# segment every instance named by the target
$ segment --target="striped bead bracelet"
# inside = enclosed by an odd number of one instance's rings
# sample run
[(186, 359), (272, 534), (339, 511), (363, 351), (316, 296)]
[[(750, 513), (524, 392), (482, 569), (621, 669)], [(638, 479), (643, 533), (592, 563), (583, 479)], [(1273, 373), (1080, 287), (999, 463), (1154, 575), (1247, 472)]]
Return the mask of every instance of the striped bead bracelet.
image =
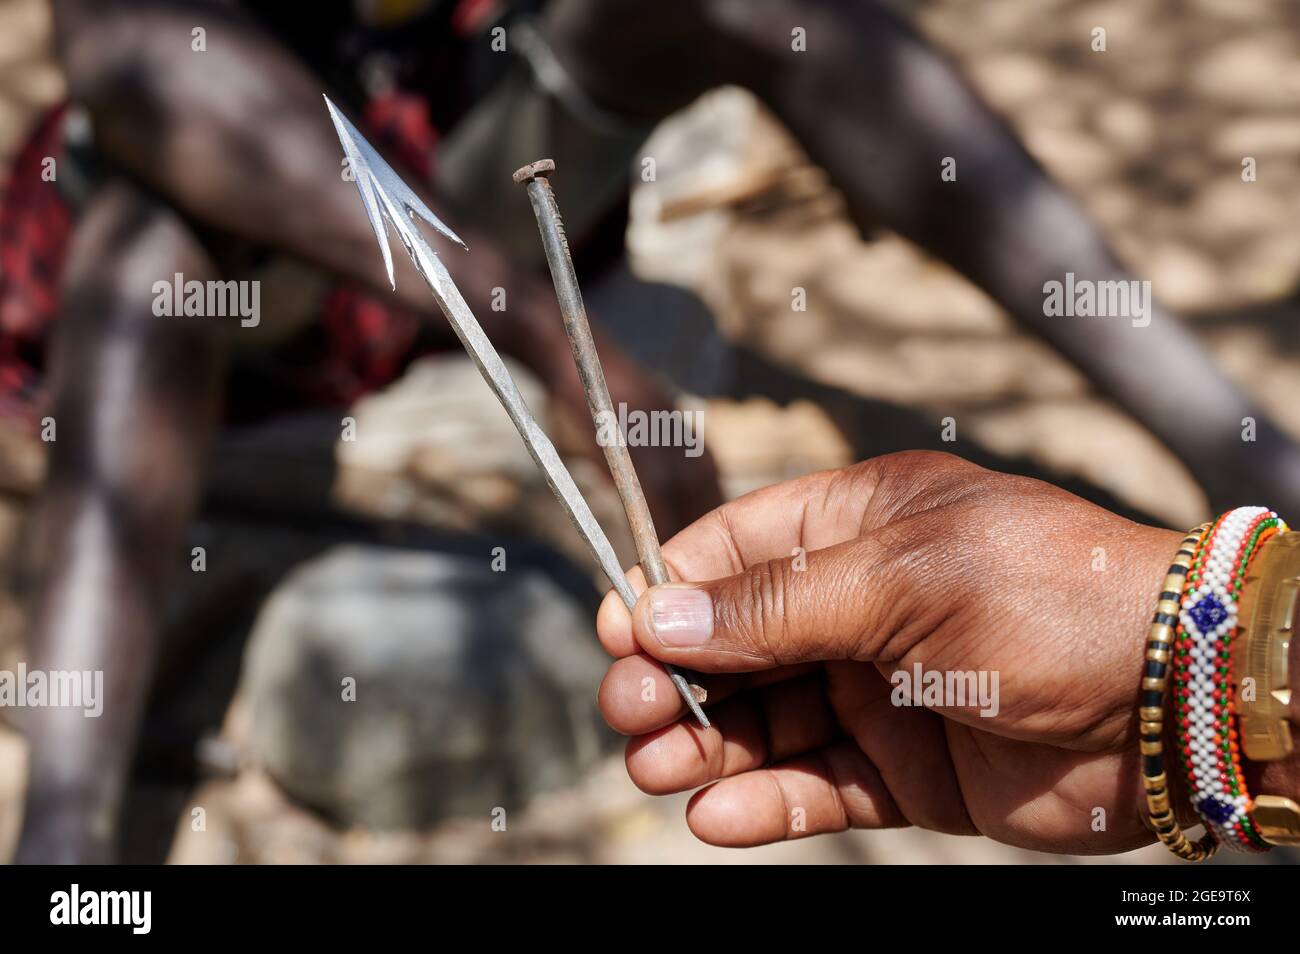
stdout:
[(1192, 530), (1181, 543), (1165, 579), (1154, 616), (1148, 632), (1139, 709), (1141, 763), (1149, 821), (1162, 843), (1178, 856), (1189, 861), (1203, 861), (1216, 853), (1218, 845), (1213, 834), (1208, 832), (1197, 844), (1190, 841), (1177, 822), (1170, 793), (1163, 755), (1165, 703), (1168, 671), (1182, 597), (1186, 587), (1188, 575), (1199, 547), (1211, 525), (1206, 523)]

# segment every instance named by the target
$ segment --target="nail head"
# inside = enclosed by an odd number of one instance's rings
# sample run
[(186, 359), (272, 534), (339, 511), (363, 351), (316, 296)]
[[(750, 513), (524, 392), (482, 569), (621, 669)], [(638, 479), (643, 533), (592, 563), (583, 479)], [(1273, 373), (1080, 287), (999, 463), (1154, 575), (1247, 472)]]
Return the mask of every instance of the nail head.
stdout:
[(536, 178), (549, 176), (555, 169), (555, 162), (551, 159), (541, 159), (524, 166), (514, 172), (512, 179), (517, 184), (524, 184)]

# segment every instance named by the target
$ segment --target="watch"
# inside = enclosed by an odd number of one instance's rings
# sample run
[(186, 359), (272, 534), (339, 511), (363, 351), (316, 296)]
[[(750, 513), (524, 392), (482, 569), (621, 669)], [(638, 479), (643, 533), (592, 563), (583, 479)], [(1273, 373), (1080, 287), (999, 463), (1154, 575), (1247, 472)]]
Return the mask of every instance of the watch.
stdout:
[[(1232, 668), (1237, 675), (1237, 710), (1241, 743), (1245, 756), (1253, 761), (1276, 761), (1290, 757), (1295, 748), (1290, 709), (1293, 697), (1289, 656), (1300, 602), (1300, 532), (1288, 532), (1276, 535), (1251, 562), (1241, 590), (1239, 631), (1232, 648)], [(1288, 797), (1262, 794), (1256, 795), (1250, 817), (1261, 837), (1272, 844), (1300, 846), (1300, 804)]]

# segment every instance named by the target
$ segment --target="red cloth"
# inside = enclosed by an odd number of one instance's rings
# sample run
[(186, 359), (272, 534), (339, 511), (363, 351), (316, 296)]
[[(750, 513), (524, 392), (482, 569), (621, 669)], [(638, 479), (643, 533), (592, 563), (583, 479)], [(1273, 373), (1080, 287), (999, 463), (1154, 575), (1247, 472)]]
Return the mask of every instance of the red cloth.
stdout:
[(55, 182), (44, 179), (48, 156), (57, 160), (62, 154), (62, 126), (66, 111), (62, 105), (45, 115), (17, 156), (0, 196), (0, 416), (34, 419), (45, 402), (39, 369), (48, 328), (58, 310), (58, 280), (72, 229), (72, 215)]

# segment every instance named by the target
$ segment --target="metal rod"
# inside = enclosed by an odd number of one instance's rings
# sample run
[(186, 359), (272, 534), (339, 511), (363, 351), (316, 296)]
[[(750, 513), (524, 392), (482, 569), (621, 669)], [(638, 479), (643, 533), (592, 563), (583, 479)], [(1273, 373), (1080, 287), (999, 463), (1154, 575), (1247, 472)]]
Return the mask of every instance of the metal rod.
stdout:
[[(553, 160), (543, 158), (514, 172), (514, 181), (525, 186), (537, 222), (564, 323), (597, 433), (632, 533), (640, 564), (650, 587), (670, 581), (646, 498), (635, 470), (608, 388), (590, 327), (555, 196), (547, 177), (556, 169)], [(676, 667), (665, 667), (687, 706), (704, 728), (711, 725), (700, 704), (705, 700), (705, 690), (689, 681), (686, 673)]]

